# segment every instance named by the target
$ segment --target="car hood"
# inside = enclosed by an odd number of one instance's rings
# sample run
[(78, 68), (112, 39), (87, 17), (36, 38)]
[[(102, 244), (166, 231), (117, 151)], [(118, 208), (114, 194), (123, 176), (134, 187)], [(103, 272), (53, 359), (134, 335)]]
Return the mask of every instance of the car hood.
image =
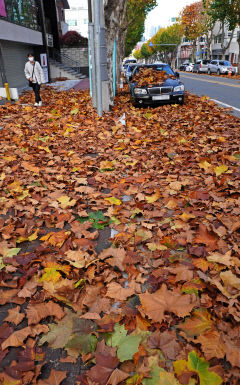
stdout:
[[(153, 87), (163, 87), (165, 86), (170, 87), (175, 87), (179, 85), (180, 85), (184, 84), (177, 79), (173, 79), (169, 78), (160, 85), (159, 84), (151, 85), (151, 89)], [(134, 82), (132, 83), (133, 87), (139, 86), (138, 85), (138, 83), (136, 82)], [(140, 87), (143, 88), (148, 88), (146, 87)]]

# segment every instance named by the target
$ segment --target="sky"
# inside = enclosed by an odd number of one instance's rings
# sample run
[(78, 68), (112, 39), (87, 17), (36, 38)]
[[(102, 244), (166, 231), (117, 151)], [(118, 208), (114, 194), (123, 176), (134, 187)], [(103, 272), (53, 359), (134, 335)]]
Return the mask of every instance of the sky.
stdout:
[(146, 21), (146, 28), (148, 28), (152, 26), (157, 26), (166, 27), (169, 23), (170, 18), (178, 16), (180, 12), (185, 6), (195, 2), (199, 0), (158, 0), (158, 7), (157, 7), (152, 11), (149, 14)]

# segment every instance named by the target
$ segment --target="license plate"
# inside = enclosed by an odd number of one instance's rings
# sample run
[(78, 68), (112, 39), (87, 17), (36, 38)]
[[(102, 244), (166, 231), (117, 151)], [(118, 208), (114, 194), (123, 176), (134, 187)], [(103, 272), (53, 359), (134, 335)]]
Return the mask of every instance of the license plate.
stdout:
[(156, 100), (169, 100), (170, 99), (170, 95), (160, 95), (158, 96), (154, 96), (153, 95), (152, 100), (158, 101)]

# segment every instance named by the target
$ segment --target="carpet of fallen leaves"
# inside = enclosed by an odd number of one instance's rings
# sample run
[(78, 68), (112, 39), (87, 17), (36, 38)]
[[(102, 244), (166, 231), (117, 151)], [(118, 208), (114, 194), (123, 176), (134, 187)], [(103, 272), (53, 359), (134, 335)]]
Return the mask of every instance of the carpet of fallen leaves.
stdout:
[(1, 384), (8, 385), (34, 384), (42, 385), (87, 384), (199, 385), (240, 384), (240, 306), (238, 300), (240, 293), (240, 207), (240, 165), (239, 138), (240, 120), (225, 112), (207, 99), (187, 94), (185, 106), (162, 106), (155, 109), (135, 109), (129, 102), (129, 95), (125, 92), (118, 96), (115, 108), (99, 119), (94, 111), (87, 92), (75, 91), (57, 92), (49, 88), (43, 91), (45, 106), (40, 109), (31, 107), (32, 95), (24, 94), (19, 104), (2, 106), (0, 112), (0, 185), (1, 189), (0, 206), (0, 292), (1, 316), (0, 337)]
[(152, 68), (140, 68), (140, 69), (137, 75), (135, 76), (134, 77), (133, 81), (138, 83), (138, 86), (142, 87), (147, 86), (152, 87), (157, 84), (162, 84), (168, 79), (176, 79), (176, 77), (172, 75), (167, 74), (166, 71), (162, 71), (156, 70)]

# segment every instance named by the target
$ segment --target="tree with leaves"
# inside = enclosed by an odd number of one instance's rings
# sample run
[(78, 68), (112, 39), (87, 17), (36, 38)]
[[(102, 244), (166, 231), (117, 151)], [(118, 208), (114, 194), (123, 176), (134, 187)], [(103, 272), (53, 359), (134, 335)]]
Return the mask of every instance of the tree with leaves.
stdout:
[[(114, 42), (116, 38), (117, 44), (117, 74), (119, 77), (120, 71), (121, 63), (124, 57), (125, 49), (125, 44), (127, 33), (131, 26), (137, 23), (139, 19), (140, 15), (143, 15), (145, 20), (147, 13), (153, 9), (157, 4), (157, 0), (118, 0), (116, 4), (116, 0), (104, 0), (104, 10), (106, 30), (107, 50), (108, 61), (109, 83), (110, 92), (111, 98), (110, 103), (113, 104), (113, 61), (112, 54), (114, 46)], [(135, 43), (131, 48), (134, 48)]]
[(192, 59), (196, 58), (195, 57), (196, 50), (197, 44), (197, 39), (204, 34), (204, 27), (202, 9), (202, 1), (198, 1), (200, 2), (193, 3), (185, 7), (182, 12), (181, 17), (181, 22), (182, 24), (185, 37), (191, 41), (193, 49), (192, 54)]
[(183, 28), (181, 24), (180, 23), (176, 23), (171, 26), (167, 27), (160, 35), (159, 33), (159, 39), (155, 39), (156, 43), (160, 45), (159, 50), (164, 53), (164, 57), (165, 61), (169, 60), (170, 58), (172, 67), (175, 67), (176, 57), (177, 59), (177, 53), (178, 47), (181, 43), (183, 35)]
[[(214, 22), (220, 22), (221, 40), (221, 45), (223, 58), (224, 58), (227, 50), (230, 46), (233, 38), (235, 28), (240, 25), (240, 0), (213, 0), (211, 4), (210, 10), (210, 14)], [(226, 27), (232, 32), (228, 40), (226, 42), (225, 35), (225, 31)], [(240, 35), (238, 38), (239, 49), (238, 70), (240, 73)]]

